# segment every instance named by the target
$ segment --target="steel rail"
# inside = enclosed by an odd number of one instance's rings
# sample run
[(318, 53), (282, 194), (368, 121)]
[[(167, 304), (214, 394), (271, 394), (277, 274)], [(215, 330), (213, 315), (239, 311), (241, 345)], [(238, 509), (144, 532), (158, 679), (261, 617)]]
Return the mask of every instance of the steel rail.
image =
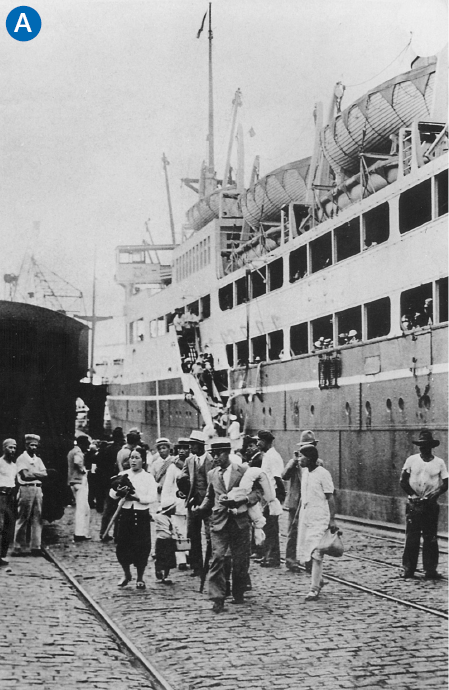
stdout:
[[(338, 583), (381, 598), (412, 608), (443, 618), (447, 620), (449, 616), (446, 612), (437, 609), (433, 609), (419, 604), (398, 598), (364, 586), (348, 580), (345, 580), (336, 576), (326, 574), (324, 578)], [(306, 570), (304, 566), (298, 566), (301, 570)]]
[[(355, 560), (359, 560), (364, 561), (375, 564), (381, 566), (385, 566), (397, 569), (401, 567), (397, 564), (391, 563), (387, 561), (384, 561), (380, 559), (371, 558), (354, 554), (348, 553), (344, 553), (344, 556)], [(443, 576), (439, 579), (447, 581), (448, 577)]]
[(118, 639), (140, 663), (151, 676), (154, 683), (157, 687), (157, 690), (175, 690), (156, 668), (140, 651), (121, 629), (109, 616), (103, 609), (79, 583), (66, 568), (47, 547), (42, 547), (42, 550), (48, 560), (55, 565), (58, 569), (113, 633)]

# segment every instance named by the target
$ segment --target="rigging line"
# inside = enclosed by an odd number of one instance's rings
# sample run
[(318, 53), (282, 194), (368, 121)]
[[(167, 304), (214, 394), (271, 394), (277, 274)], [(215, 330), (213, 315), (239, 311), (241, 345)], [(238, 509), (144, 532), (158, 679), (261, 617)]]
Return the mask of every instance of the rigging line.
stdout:
[(413, 36), (413, 32), (410, 32), (410, 38), (408, 42), (404, 48), (400, 52), (390, 63), (379, 72), (375, 75), (364, 81), (354, 84), (345, 85), (346, 89), (366, 84), (367, 83), (376, 78), (392, 65), (395, 61), (399, 59), (403, 53), (407, 50), (410, 45), (412, 41)]

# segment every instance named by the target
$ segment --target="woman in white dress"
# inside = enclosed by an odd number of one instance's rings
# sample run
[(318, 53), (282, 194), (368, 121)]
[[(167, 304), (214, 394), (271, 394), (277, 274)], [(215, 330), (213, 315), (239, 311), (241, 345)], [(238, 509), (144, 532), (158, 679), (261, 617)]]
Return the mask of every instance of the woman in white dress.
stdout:
[(317, 548), (328, 527), (335, 532), (337, 528), (335, 521), (334, 485), (330, 473), (323, 467), (317, 464), (318, 458), (318, 451), (314, 445), (306, 445), (300, 448), (301, 455), (300, 462), (303, 469), (301, 481), (301, 506), (299, 518), (297, 550), (297, 560), (302, 563), (307, 563), (312, 560), (311, 590), (306, 597), (306, 601), (316, 600), (324, 583), (322, 579), (323, 555)]

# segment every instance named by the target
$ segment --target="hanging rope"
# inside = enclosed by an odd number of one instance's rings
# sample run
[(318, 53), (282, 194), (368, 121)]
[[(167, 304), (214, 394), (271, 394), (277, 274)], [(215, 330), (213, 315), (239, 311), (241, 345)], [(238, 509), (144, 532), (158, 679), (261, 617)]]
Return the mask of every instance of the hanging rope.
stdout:
[(413, 34), (414, 33), (410, 32), (410, 38), (407, 44), (393, 60), (377, 74), (364, 81), (355, 84), (345, 85), (347, 89), (348, 88), (359, 86), (367, 83), (376, 78), (392, 65), (395, 61), (399, 59), (402, 55), (408, 48), (412, 42)]

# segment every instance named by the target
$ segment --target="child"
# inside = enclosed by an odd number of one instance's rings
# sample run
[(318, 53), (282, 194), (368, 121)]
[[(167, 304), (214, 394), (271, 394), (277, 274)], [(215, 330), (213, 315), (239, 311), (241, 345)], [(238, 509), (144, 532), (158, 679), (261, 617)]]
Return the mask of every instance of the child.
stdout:
[(171, 517), (176, 513), (176, 504), (174, 503), (166, 507), (158, 510), (153, 517), (155, 523), (156, 533), (155, 556), (155, 572), (158, 584), (172, 585), (172, 581), (167, 579), (170, 569), (176, 568), (176, 543), (174, 537)]

